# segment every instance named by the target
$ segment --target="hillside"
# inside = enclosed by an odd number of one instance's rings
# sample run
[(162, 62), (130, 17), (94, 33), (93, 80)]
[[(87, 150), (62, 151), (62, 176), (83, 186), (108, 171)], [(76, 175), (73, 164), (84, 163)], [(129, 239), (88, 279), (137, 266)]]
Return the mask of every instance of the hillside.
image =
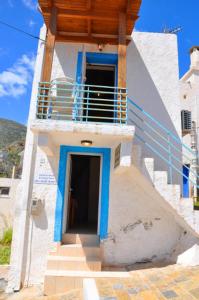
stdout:
[(24, 149), (26, 132), (26, 127), (23, 125), (13, 121), (4, 119), (0, 119), (0, 155), (1, 153), (0, 160), (0, 177), (10, 177), (12, 173), (13, 166), (17, 167), (16, 168), (16, 177), (20, 177), (22, 166), (22, 154)]
[(18, 141), (25, 140), (26, 131), (26, 127), (23, 125), (13, 121), (5, 119), (1, 119), (0, 117), (0, 150), (7, 148), (9, 145)]

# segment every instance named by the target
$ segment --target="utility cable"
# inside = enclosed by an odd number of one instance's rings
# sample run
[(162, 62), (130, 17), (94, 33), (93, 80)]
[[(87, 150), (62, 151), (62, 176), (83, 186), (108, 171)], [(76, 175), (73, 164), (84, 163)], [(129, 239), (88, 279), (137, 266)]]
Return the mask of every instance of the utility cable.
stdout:
[(21, 29), (7, 23), (0, 20), (0, 24), (4, 25), (5, 26), (9, 27), (9, 28), (24, 34), (32, 38), (43, 41), (44, 42), (46, 41), (42, 39), (37, 36), (31, 34)]

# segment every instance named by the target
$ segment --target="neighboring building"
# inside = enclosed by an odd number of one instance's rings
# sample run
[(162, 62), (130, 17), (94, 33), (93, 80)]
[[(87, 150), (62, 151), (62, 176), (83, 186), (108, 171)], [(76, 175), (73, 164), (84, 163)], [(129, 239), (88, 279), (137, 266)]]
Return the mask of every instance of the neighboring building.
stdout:
[(198, 212), (193, 210), (193, 199), (182, 199), (182, 158), (180, 101), (177, 40), (176, 35), (170, 34), (134, 32), (130, 37), (139, 12), (141, 0), (125, 1), (86, 0), (72, 1), (55, 1), (56, 8), (50, 0), (38, 0), (47, 28), (42, 26), (36, 62), (24, 158), (21, 193), (18, 193), (14, 227), (9, 285), (8, 290), (18, 290), (24, 285), (44, 283), (45, 294), (61, 293), (69, 289), (80, 287), (84, 277), (100, 277), (129, 276), (125, 273), (103, 272), (103, 267), (119, 267), (140, 262), (166, 260), (176, 262), (178, 255), (198, 242), (199, 225)]
[[(189, 69), (180, 80), (180, 86), (181, 108), (182, 128), (182, 132), (183, 140), (185, 144), (192, 148), (193, 153), (192, 154), (184, 148), (184, 159), (183, 161), (185, 165), (183, 168), (183, 171), (186, 176), (187, 177), (197, 181), (199, 177), (195, 178), (189, 168), (196, 169), (196, 173), (198, 174), (198, 170), (197, 167), (198, 163), (199, 131), (199, 72), (199, 46), (194, 46), (190, 49), (190, 53), (191, 63)], [(193, 184), (186, 178), (184, 178), (183, 191), (184, 197), (195, 196), (193, 197), (198, 197), (197, 189), (194, 190)]]
[(16, 194), (17, 189), (20, 182), (20, 180), (19, 179), (9, 178), (1, 178), (0, 176), (0, 235), (1, 237), (6, 228), (12, 227), (13, 223)]

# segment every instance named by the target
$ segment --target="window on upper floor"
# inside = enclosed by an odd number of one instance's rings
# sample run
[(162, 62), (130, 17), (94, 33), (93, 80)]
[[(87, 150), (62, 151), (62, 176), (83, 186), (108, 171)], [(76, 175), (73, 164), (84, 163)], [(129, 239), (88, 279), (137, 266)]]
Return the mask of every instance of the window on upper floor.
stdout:
[(3, 196), (9, 196), (10, 191), (10, 187), (0, 187), (0, 197)]
[(186, 110), (182, 110), (181, 112), (181, 116), (182, 132), (185, 133), (190, 133), (192, 126), (192, 120), (191, 111)]

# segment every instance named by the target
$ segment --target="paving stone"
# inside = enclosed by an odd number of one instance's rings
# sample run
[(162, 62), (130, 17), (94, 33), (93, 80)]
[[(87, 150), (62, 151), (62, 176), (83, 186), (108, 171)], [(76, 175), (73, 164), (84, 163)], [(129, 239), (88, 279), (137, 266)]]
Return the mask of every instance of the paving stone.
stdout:
[(113, 284), (113, 289), (116, 290), (121, 290), (125, 287), (122, 285), (124, 284), (118, 283), (114, 285)]
[(165, 296), (164, 297), (168, 299), (177, 298), (178, 296), (175, 291), (171, 290), (166, 290), (168, 291), (164, 291), (161, 293)]
[(195, 289), (188, 291), (197, 299), (199, 299), (199, 288), (197, 288)]

